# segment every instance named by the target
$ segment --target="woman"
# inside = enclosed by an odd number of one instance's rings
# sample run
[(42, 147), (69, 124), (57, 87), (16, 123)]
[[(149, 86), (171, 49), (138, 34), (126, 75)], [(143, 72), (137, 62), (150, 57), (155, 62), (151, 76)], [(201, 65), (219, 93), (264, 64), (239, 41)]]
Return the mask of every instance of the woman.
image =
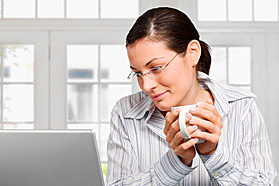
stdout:
[[(255, 95), (248, 91), (217, 83), (208, 76), (211, 62), (208, 45), (199, 39), (199, 34), (190, 20), (185, 14), (178, 10), (170, 8), (156, 8), (147, 11), (139, 17), (127, 35), (126, 42), (127, 51), (132, 71), (128, 78), (135, 76), (142, 91), (124, 98), (117, 102), (112, 112), (111, 119), (111, 132), (108, 142), (108, 164), (107, 181), (108, 185), (273, 185), (276, 175), (272, 159), (271, 150), (263, 119), (254, 100)], [(178, 122), (179, 108), (171, 112), (172, 107), (194, 104), (197, 104), (186, 116), (187, 130), (192, 139), (185, 140), (181, 134)], [(199, 139), (205, 140), (205, 143), (198, 143)], [(204, 131), (197, 130), (198, 127), (203, 127)]]

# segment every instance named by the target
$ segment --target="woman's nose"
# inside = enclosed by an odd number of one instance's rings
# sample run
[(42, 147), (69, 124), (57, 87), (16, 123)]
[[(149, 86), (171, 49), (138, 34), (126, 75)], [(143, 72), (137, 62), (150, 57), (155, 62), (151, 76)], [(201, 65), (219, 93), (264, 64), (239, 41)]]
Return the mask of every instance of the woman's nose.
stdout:
[(158, 83), (147, 75), (146, 75), (142, 77), (142, 89), (144, 92), (148, 92), (153, 89), (158, 85)]

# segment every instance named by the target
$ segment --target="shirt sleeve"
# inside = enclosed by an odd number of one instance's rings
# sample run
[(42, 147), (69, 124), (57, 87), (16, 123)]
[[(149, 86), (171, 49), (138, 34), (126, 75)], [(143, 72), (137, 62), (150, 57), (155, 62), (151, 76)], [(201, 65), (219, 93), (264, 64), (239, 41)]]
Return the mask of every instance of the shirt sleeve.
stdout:
[(210, 177), (214, 185), (274, 185), (277, 174), (273, 163), (272, 154), (267, 132), (264, 122), (263, 118), (254, 100), (253, 100), (250, 105), (249, 111), (243, 120), (239, 136), (239, 139), (234, 139), (240, 141), (239, 145), (237, 148), (237, 155), (233, 156), (230, 151), (229, 147), (223, 145), (222, 142), (219, 143), (215, 152), (204, 164), (208, 171)]
[(129, 135), (125, 129), (124, 121), (123, 117), (119, 112), (121, 109), (121, 105), (117, 104), (114, 108), (111, 115), (110, 131), (110, 135), (108, 141), (107, 149), (108, 161), (108, 166), (106, 178), (106, 183), (108, 186), (117, 185), (137, 186), (144, 185), (177, 185), (184, 177), (192, 172), (196, 167), (193, 168), (185, 166), (179, 159), (175, 153), (171, 149), (158, 161), (151, 165), (145, 170), (139, 170), (139, 164), (136, 152), (129, 140)]

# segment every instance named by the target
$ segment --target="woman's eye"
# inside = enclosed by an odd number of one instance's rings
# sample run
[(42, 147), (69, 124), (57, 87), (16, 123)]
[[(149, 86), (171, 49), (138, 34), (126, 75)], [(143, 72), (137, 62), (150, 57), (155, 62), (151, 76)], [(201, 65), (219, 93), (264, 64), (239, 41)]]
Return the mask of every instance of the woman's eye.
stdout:
[(141, 75), (142, 77), (141, 72), (134, 72), (134, 76), (139, 77), (141, 77)]
[(153, 72), (161, 72), (162, 68), (161, 66), (155, 66), (157, 67), (152, 67), (151, 70)]

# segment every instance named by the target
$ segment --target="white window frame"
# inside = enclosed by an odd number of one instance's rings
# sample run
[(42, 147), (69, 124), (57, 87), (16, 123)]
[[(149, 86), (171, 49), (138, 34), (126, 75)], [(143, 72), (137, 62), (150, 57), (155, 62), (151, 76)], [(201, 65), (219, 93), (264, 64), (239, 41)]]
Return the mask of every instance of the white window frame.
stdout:
[(34, 67), (34, 129), (49, 129), (49, 104), (48, 100), (49, 90), (49, 80), (48, 75), (49, 77), (48, 54), (48, 33), (40, 31), (39, 32), (27, 31), (0, 31), (0, 44), (11, 44), (34, 45), (35, 50), (34, 51), (34, 62), (35, 60)]
[[(52, 57), (50, 63), (51, 63), (50, 70), (51, 75), (50, 76), (51, 85), (50, 94), (51, 99), (50, 102), (50, 129), (67, 129), (67, 123), (67, 88), (66, 55), (67, 57), (66, 50), (67, 45), (100, 45), (104, 44), (113, 45), (123, 45), (123, 38), (125, 38), (125, 30), (113, 30), (113, 37), (110, 37), (111, 33), (111, 28), (109, 29), (96, 30), (88, 31), (81, 31), (77, 32), (69, 31), (56, 31), (52, 32), (50, 37), (51, 53)], [(56, 104), (59, 103), (59, 105)]]

